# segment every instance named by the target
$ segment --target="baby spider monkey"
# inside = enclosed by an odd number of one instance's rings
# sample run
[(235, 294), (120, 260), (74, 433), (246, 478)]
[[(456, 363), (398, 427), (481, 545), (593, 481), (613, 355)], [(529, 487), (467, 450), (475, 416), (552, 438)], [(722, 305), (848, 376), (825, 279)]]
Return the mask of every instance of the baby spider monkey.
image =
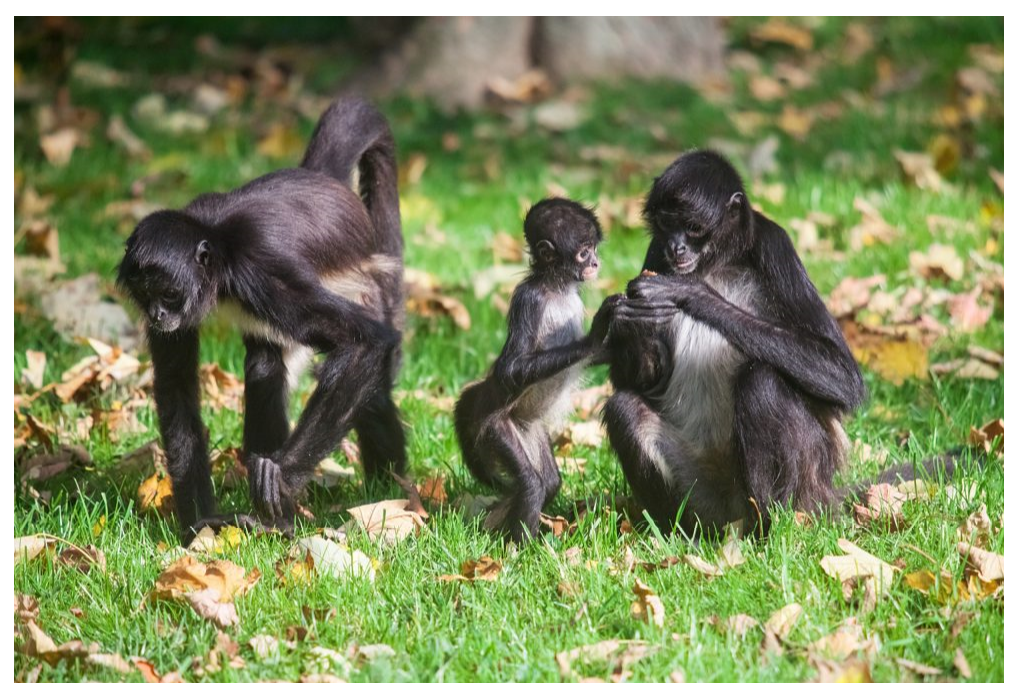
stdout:
[(516, 287), (509, 306), (507, 341), (487, 378), (466, 386), (455, 407), (455, 427), (466, 465), (479, 482), (502, 490), (505, 496), (490, 514), (487, 523), (506, 532), (517, 543), (537, 533), (540, 513), (560, 489), (561, 479), (549, 441), (550, 430), (570, 407), (570, 394), (579, 381), (584, 364), (602, 361), (602, 348), (609, 324), (606, 307), (597, 314), (587, 335), (583, 333), (584, 308), (579, 293), (580, 284), (596, 277), (599, 265), (597, 250), (603, 233), (592, 211), (573, 201), (551, 197), (532, 206), (524, 220), (524, 232), (531, 256), (529, 275)]

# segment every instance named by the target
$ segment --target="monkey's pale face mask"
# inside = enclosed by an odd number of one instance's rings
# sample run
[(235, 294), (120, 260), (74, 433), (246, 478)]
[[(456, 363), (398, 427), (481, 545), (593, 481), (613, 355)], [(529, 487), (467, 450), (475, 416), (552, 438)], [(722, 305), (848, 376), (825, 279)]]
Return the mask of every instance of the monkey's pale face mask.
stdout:
[(578, 281), (588, 281), (593, 279), (597, 276), (599, 267), (599, 261), (596, 248), (592, 245), (583, 247), (576, 253), (575, 258), (577, 269)]

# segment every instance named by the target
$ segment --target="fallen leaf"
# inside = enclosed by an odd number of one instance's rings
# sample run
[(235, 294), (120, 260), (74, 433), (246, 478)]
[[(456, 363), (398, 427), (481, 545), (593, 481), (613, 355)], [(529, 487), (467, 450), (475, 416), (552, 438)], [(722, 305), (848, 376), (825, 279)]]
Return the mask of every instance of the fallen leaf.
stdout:
[(984, 503), (982, 503), (977, 511), (969, 515), (962, 525), (957, 529), (957, 536), (960, 541), (983, 547), (987, 547), (990, 543), (992, 531), (992, 524)]
[(106, 572), (106, 559), (104, 553), (93, 545), (82, 547), (71, 545), (62, 550), (56, 558), (58, 564), (74, 568), (83, 573), (88, 573), (94, 565), (102, 572)]
[(722, 631), (728, 632), (742, 638), (751, 630), (759, 626), (760, 623), (754, 617), (741, 613), (728, 617), (725, 621), (716, 621), (716, 627)]
[(445, 488), (445, 476), (440, 474), (425, 478), (422, 482), (419, 488), (419, 492), (422, 498), (434, 505), (442, 505), (446, 503), (448, 497)]
[(804, 52), (810, 51), (813, 46), (813, 37), (810, 31), (805, 28), (795, 25), (784, 19), (772, 18), (752, 30), (748, 36), (759, 43), (774, 43), (783, 44)]
[(808, 645), (808, 651), (814, 655), (821, 655), (827, 658), (841, 661), (845, 660), (858, 651), (861, 647), (862, 628), (852, 617), (849, 621), (845, 621), (835, 632), (822, 637)]
[(861, 326), (849, 319), (844, 319), (841, 323), (844, 335), (851, 350), (857, 360), (869, 367), (887, 381), (900, 387), (907, 378), (926, 379), (928, 370), (928, 349), (919, 341), (909, 338), (902, 338), (872, 331)]
[(424, 522), (420, 514), (407, 510), (409, 499), (397, 499), (368, 504), (347, 510), (351, 517), (340, 529), (348, 533), (355, 529), (359, 529), (367, 534), (370, 540), (374, 542), (381, 541), (385, 544), (393, 544), (417, 532), (424, 527)]
[(82, 144), (82, 135), (75, 127), (66, 127), (40, 137), (40, 146), (48, 162), (56, 167), (63, 167), (68, 164), (76, 147)]
[(437, 279), (432, 274), (409, 268), (405, 268), (404, 275), (406, 291), (406, 306), (409, 313), (428, 318), (432, 318), (442, 315), (449, 317), (455, 325), (463, 330), (470, 330), (471, 324), (470, 315), (463, 303), (454, 297), (441, 293), (441, 287)]
[(890, 484), (877, 484), (868, 488), (863, 498), (864, 504), (854, 504), (854, 518), (858, 525), (863, 527), (876, 524), (884, 524), (894, 531), (899, 530), (904, 522), (902, 510), (902, 504), (909, 499), (894, 486)]
[(887, 595), (891, 588), (896, 568), (863, 550), (847, 540), (840, 538), (837, 542), (846, 555), (830, 555), (823, 557), (820, 563), (824, 571), (841, 582), (845, 600), (850, 600), (854, 590), (863, 583), (867, 597), (873, 592), (877, 595)]
[(981, 579), (988, 582), (1004, 581), (1004, 555), (988, 551), (961, 541), (957, 546), (958, 553), (966, 560), (966, 571), (975, 574)]
[(709, 563), (697, 555), (690, 554), (686, 554), (682, 557), (682, 561), (690, 566), (700, 573), (706, 576), (711, 577), (721, 576), (726, 570), (716, 565)]
[(244, 568), (228, 560), (216, 560), (206, 563), (201, 563), (188, 554), (168, 565), (157, 579), (153, 591), (148, 595), (151, 600), (179, 599), (193, 592), (211, 590), (216, 591), (216, 600), (223, 602), (230, 602), (237, 596), (246, 593), (259, 579), (261, 575), (258, 569), (254, 568), (246, 576)]
[(207, 588), (201, 590), (193, 591), (185, 594), (185, 598), (191, 606), (201, 617), (214, 623), (217, 627), (224, 629), (230, 626), (239, 624), (239, 620), (234, 603), (230, 601), (222, 601), (220, 592), (214, 588)]
[(599, 447), (605, 440), (605, 433), (601, 421), (597, 420), (586, 421), (567, 424), (561, 433), (553, 440), (556, 447), (559, 451), (569, 452), (578, 446)]
[(945, 376), (950, 375), (962, 379), (977, 379), (993, 381), (999, 378), (1000, 372), (997, 367), (975, 358), (952, 360), (948, 362), (932, 364), (930, 368), (931, 372), (937, 376)]
[(107, 124), (106, 136), (110, 141), (122, 147), (130, 157), (142, 160), (147, 160), (152, 156), (152, 152), (142, 139), (132, 132), (120, 115), (114, 115)]
[(462, 581), (474, 582), (477, 581), (494, 581), (498, 576), (502, 568), (502, 564), (488, 556), (484, 556), (477, 560), (467, 560), (461, 566), (461, 574), (443, 575), (439, 576), (438, 580), (443, 582)]
[(244, 532), (240, 528), (233, 526), (226, 526), (215, 532), (211, 527), (207, 526), (198, 532), (192, 541), (187, 547), (188, 551), (206, 554), (222, 554), (227, 551), (237, 549), (241, 544), (245, 536)]
[(607, 670), (614, 681), (624, 680), (629, 673), (627, 668), (645, 656), (651, 650), (647, 642), (636, 640), (625, 640), (611, 639), (556, 653), (555, 658), (562, 678), (566, 680), (577, 679), (577, 674), (573, 668), (574, 664), (608, 664)]
[(355, 649), (352, 655), (356, 661), (372, 663), (381, 659), (392, 658), (396, 655), (396, 651), (388, 645), (384, 644), (373, 644), (369, 645), (358, 645)]
[(848, 246), (853, 251), (859, 251), (864, 248), (877, 244), (890, 243), (901, 235), (900, 230), (886, 222), (877, 208), (863, 197), (856, 197), (853, 204), (855, 209), (861, 213), (862, 218), (860, 223), (848, 231)]
[(970, 333), (978, 330), (984, 327), (992, 316), (993, 306), (982, 306), (977, 303), (982, 291), (981, 286), (974, 288), (971, 292), (954, 295), (947, 300), (947, 308), (955, 328), (960, 331)]
[(867, 306), (876, 288), (883, 286), (886, 282), (886, 276), (880, 274), (865, 278), (845, 277), (829, 295), (827, 305), (831, 313), (837, 318), (851, 316), (859, 310)]
[(25, 622), (37, 619), (39, 614), (39, 605), (37, 599), (30, 595), (26, 594), (14, 593), (14, 609), (15, 615), (21, 622)]
[(294, 549), (293, 555), (298, 556), (305, 554), (311, 557), (314, 564), (314, 571), (320, 575), (327, 575), (339, 578), (350, 576), (367, 578), (373, 582), (375, 577), (375, 569), (371, 559), (359, 550), (352, 550), (319, 536), (305, 537), (298, 541)]
[(972, 678), (972, 673), (969, 664), (963, 651), (962, 647), (957, 647), (956, 651), (955, 651), (953, 663), (958, 672), (963, 678), (968, 679)]
[(895, 661), (900, 667), (917, 674), (922, 675), (939, 675), (943, 673), (941, 669), (903, 658), (896, 658)]
[(33, 620), (27, 620), (23, 626), (25, 641), (19, 650), (22, 653), (32, 657), (42, 659), (54, 667), (60, 660), (86, 658), (91, 654), (98, 653), (99, 645), (94, 643), (87, 645), (79, 640), (66, 642), (58, 646), (53, 641)]
[(46, 534), (36, 534), (14, 538), (14, 563), (16, 564), (20, 561), (31, 561), (47, 550), (50, 550), (54, 548), (59, 539), (54, 536)]
[(872, 679), (870, 667), (866, 661), (860, 660), (851, 660), (844, 663), (835, 663), (816, 657), (809, 656), (809, 660), (819, 673), (816, 682), (825, 683), (871, 683)]
[(270, 635), (262, 634), (250, 637), (248, 644), (259, 658), (264, 658), (277, 653), (279, 647), (279, 643), (277, 639)]
[(519, 239), (501, 230), (494, 235), (492, 244), (493, 256), (497, 262), (504, 262), (519, 263), (524, 260), (524, 251), (523, 246)]
[(635, 578), (635, 582), (632, 591), (637, 598), (631, 605), (631, 614), (634, 619), (650, 621), (657, 627), (663, 627), (665, 619), (665, 610), (661, 600), (654, 591), (639, 579)]
[(906, 178), (916, 186), (921, 189), (937, 192), (941, 191), (944, 183), (936, 167), (935, 160), (931, 153), (919, 152), (907, 152), (896, 149), (893, 154)]
[(326, 458), (317, 464), (311, 480), (315, 483), (325, 488), (331, 488), (343, 483), (351, 482), (357, 478), (357, 473), (355, 468), (351, 466), (342, 466), (331, 458)]
[(958, 281), (963, 278), (964, 270), (963, 261), (953, 247), (944, 244), (932, 243), (926, 252), (912, 251), (909, 256), (911, 270), (926, 279), (940, 279)]
[(158, 514), (164, 517), (169, 517), (174, 513), (175, 505), (174, 506), (172, 481), (169, 476), (156, 472), (146, 479), (139, 485), (137, 492), (137, 502), (140, 513), (149, 514)]
[(774, 612), (764, 624), (764, 628), (766, 632), (773, 634), (780, 639), (784, 639), (788, 636), (803, 613), (803, 609), (801, 605), (796, 603), (791, 603)]
[(998, 446), (996, 450), (998, 454), (1004, 454), (1004, 420), (1000, 418), (989, 422), (979, 429), (971, 427), (969, 443), (973, 445), (983, 447), (986, 453), (991, 453), (992, 449), (992, 445), (998, 438)]

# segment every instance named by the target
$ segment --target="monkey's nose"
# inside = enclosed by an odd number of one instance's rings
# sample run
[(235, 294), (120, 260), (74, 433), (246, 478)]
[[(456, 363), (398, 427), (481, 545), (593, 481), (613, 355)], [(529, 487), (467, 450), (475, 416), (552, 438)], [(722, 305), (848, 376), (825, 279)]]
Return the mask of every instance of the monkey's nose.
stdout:
[(687, 244), (679, 243), (674, 243), (671, 247), (674, 258), (678, 258), (683, 255), (687, 253), (688, 249)]

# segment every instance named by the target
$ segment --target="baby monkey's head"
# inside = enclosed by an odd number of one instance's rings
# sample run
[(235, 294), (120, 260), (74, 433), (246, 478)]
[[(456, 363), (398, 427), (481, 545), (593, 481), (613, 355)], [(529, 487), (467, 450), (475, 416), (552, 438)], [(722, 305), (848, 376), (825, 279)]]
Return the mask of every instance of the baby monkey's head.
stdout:
[(591, 210), (574, 201), (561, 198), (549, 198), (541, 201), (532, 206), (525, 217), (524, 232), (531, 256), (531, 267), (534, 274), (563, 282), (582, 282), (593, 279), (597, 275), (599, 264), (597, 248), (603, 237), (597, 218)]

